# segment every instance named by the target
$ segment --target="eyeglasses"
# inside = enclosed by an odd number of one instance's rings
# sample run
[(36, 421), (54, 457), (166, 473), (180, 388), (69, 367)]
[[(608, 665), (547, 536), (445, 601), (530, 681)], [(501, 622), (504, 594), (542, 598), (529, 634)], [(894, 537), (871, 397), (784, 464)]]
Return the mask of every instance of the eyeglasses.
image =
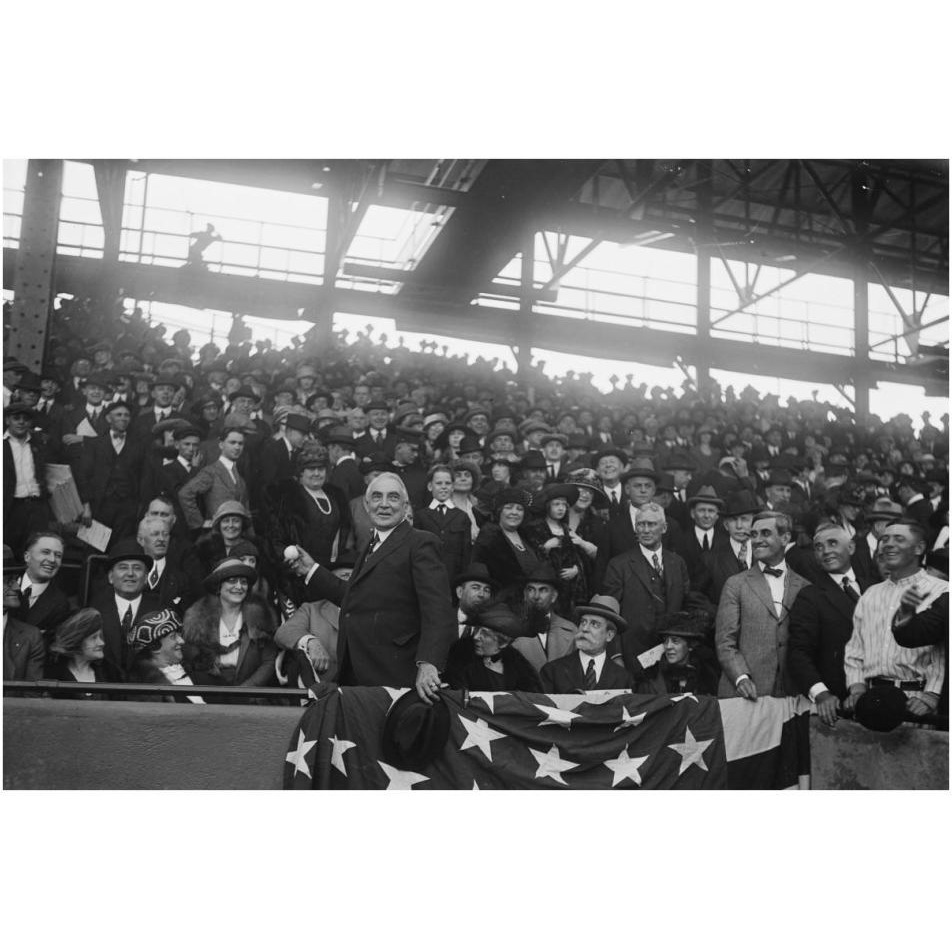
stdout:
[(224, 580), (224, 583), (233, 587), (238, 587), (247, 588), (249, 584), (249, 580), (244, 577), (233, 577)]

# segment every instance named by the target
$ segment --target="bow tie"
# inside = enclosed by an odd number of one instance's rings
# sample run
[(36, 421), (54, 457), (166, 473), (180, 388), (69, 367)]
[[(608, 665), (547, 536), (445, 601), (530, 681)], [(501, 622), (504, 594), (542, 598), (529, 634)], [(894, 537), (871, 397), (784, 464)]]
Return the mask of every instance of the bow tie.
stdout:
[(778, 568), (774, 568), (764, 565), (763, 568), (763, 573), (771, 576), (776, 578), (780, 578), (783, 574), (783, 570)]

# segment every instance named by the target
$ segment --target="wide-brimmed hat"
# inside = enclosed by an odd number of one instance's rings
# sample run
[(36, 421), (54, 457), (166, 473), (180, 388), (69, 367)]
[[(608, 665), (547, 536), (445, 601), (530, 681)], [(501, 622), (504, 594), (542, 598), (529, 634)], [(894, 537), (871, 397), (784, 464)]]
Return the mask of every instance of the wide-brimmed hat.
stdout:
[(880, 521), (889, 521), (903, 517), (904, 510), (902, 505), (887, 497), (878, 497), (864, 512), (865, 519), (869, 523)]
[(130, 629), (126, 638), (128, 645), (134, 649), (139, 650), (152, 647), (168, 635), (182, 632), (182, 620), (178, 613), (170, 609), (162, 609), (145, 614), (134, 627)]
[(656, 494), (660, 495), (665, 492), (673, 494), (676, 490), (674, 478), (671, 473), (662, 471), (659, 475), (656, 481)]
[(696, 494), (688, 498), (687, 503), (689, 507), (698, 504), (708, 504), (715, 505), (719, 510), (723, 510), (725, 506), (725, 501), (717, 496), (717, 493), (711, 485), (704, 485), (698, 490)]
[(154, 562), (153, 558), (145, 553), (141, 546), (135, 539), (130, 537), (118, 541), (109, 551), (106, 556), (108, 569), (111, 569), (117, 562), (138, 560), (143, 562), (149, 571), (152, 567)]
[(382, 730), (381, 751), (383, 761), (397, 769), (419, 771), (423, 769), (444, 750), (450, 735), (450, 713), (444, 701), (439, 697), (431, 704), (424, 702), (412, 688), (401, 696), (388, 711)]
[(473, 562), (463, 571), (459, 573), (454, 577), (453, 582), (454, 587), (470, 581), (480, 582), (495, 587), (498, 585), (490, 575), (487, 567), (484, 563), (478, 562)]
[(210, 574), (203, 581), (203, 585), (208, 592), (216, 593), (224, 581), (230, 578), (241, 577), (248, 579), (250, 588), (256, 583), (258, 575), (255, 569), (236, 558), (229, 556), (217, 563)]
[(627, 622), (621, 614), (619, 602), (614, 597), (607, 595), (594, 595), (589, 604), (577, 606), (574, 615), (574, 620), (577, 625), (583, 615), (594, 615), (602, 617), (612, 622), (620, 635), (627, 627)]
[(899, 688), (893, 685), (884, 686), (878, 685), (868, 689), (857, 701), (854, 711), (854, 719), (868, 729), (879, 732), (888, 732), (893, 730), (905, 720), (907, 706), (906, 694)]
[(608, 498), (605, 494), (600, 481), (593, 469), (582, 469), (566, 474), (565, 483), (587, 489), (593, 493), (593, 503), (597, 505), (608, 506)]
[(533, 495), (532, 508), (537, 511), (542, 511), (552, 499), (564, 498), (570, 507), (577, 501), (579, 493), (578, 487), (567, 482), (562, 483), (547, 484), (541, 491)]
[(763, 506), (759, 502), (754, 492), (750, 490), (742, 490), (729, 494), (723, 514), (724, 517), (735, 517), (746, 514), (754, 514), (762, 510)]
[(102, 629), (103, 625), (102, 616), (98, 610), (91, 608), (83, 608), (61, 623), (56, 629), (49, 650), (53, 655), (70, 655), (79, 651), (84, 640)]
[(250, 398), (256, 403), (260, 402), (260, 396), (249, 386), (243, 385), (229, 395), (228, 396), (229, 401), (233, 403), (235, 399), (242, 397)]
[(251, 518), (250, 514), (243, 504), (235, 500), (227, 500), (219, 505), (212, 517), (212, 528), (216, 527), (225, 516), (232, 515), (237, 515), (242, 517), (246, 522), (250, 523)]
[(670, 614), (661, 619), (657, 635), (663, 640), (667, 635), (676, 636), (686, 639), (705, 640), (712, 619), (710, 613), (681, 611)]
[(234, 558), (240, 558), (243, 556), (252, 556), (256, 558), (260, 557), (260, 551), (257, 545), (250, 540), (242, 538), (229, 548), (229, 557)]
[(476, 624), (513, 639), (524, 637), (530, 634), (524, 620), (518, 616), (503, 601), (483, 606), (475, 615), (474, 620)]
[(621, 482), (623, 486), (631, 479), (636, 478), (648, 478), (652, 480), (656, 486), (659, 480), (659, 475), (656, 470), (645, 467), (633, 467), (624, 471), (621, 475)]
[(351, 430), (345, 427), (334, 426), (325, 432), (323, 439), (326, 445), (334, 444), (351, 449), (356, 445)]
[(510, 437), (514, 444), (518, 441), (519, 435), (514, 427), (506, 426), (502, 426), (494, 429), (487, 434), (485, 441), (486, 446), (490, 447), (495, 438), (501, 436), (506, 436)]
[(698, 467), (694, 459), (683, 452), (673, 452), (660, 461), (660, 468), (664, 470), (673, 470), (696, 471)]

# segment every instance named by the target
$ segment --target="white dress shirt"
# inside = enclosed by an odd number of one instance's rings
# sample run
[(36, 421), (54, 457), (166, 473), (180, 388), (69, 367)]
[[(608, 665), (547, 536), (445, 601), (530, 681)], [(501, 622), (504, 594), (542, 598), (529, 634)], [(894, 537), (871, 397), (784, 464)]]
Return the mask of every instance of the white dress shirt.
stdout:
[(14, 498), (26, 498), (40, 495), (40, 490), (36, 476), (33, 453), (30, 447), (30, 436), (29, 432), (24, 440), (20, 440), (14, 437), (7, 431), (3, 437), (8, 443), (11, 449), (16, 477), (16, 486), (14, 492)]
[(594, 661), (594, 669), (596, 682), (600, 677), (608, 654), (604, 651), (595, 656), (587, 654), (578, 649), (577, 653), (582, 667), (583, 673), (587, 670), (589, 661)]
[[(776, 570), (780, 570), (783, 574), (778, 577), (765, 573), (762, 574), (769, 587), (774, 605), (775, 613), (779, 619), (782, 613), (785, 576), (787, 569), (786, 562), (783, 560), (776, 565), (771, 567)], [(765, 566), (764, 562), (757, 562), (762, 572)]]

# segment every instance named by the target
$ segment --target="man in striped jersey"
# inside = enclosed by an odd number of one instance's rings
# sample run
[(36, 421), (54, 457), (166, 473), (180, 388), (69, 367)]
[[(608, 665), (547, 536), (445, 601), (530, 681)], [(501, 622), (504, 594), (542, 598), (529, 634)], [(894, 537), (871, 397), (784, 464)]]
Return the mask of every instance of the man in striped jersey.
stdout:
[(894, 685), (906, 692), (908, 712), (917, 715), (935, 713), (945, 670), (945, 654), (941, 645), (931, 645), (920, 648), (902, 648), (895, 642), (891, 624), (905, 592), (911, 589), (922, 598), (920, 612), (948, 589), (948, 583), (927, 573), (920, 564), (926, 545), (926, 530), (920, 523), (902, 518), (887, 526), (880, 540), (884, 563), (889, 572), (889, 579), (866, 590), (859, 599), (854, 613), (853, 634), (845, 649), (844, 664), (848, 694), (845, 705), (848, 710), (853, 709), (859, 697), (871, 686)]

